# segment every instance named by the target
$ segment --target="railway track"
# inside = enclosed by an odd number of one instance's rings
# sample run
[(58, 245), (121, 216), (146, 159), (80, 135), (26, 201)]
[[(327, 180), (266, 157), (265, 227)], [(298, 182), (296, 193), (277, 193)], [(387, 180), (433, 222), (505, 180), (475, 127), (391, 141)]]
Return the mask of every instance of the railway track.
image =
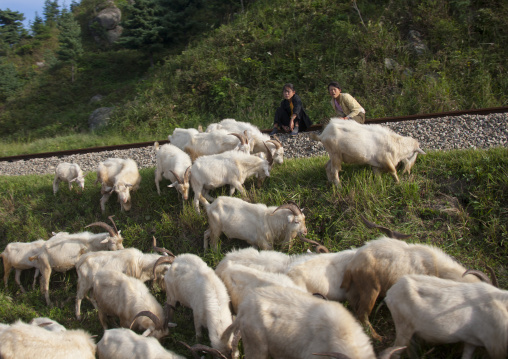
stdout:
[[(71, 156), (71, 155), (91, 153), (107, 151), (122, 150), (152, 146), (154, 141), (145, 142), (108, 146), (103, 146), (70, 150), (19, 155), (3, 157), (0, 157), (0, 162), (10, 162), (40, 158), (59, 157)], [(406, 116), (388, 117), (371, 119), (367, 119), (365, 123), (388, 123), (410, 121), (420, 119), (427, 119), (448, 117), (452, 116), (475, 115), (486, 115), (496, 113), (508, 113), (508, 106), (499, 107), (476, 109), (461, 111), (453, 111), (425, 114), (419, 114)], [(321, 125), (317, 124), (310, 127), (309, 131), (318, 131), (322, 129)], [(158, 141), (161, 145), (169, 142), (167, 139)], [(271, 129), (261, 130), (265, 133), (269, 133)]]

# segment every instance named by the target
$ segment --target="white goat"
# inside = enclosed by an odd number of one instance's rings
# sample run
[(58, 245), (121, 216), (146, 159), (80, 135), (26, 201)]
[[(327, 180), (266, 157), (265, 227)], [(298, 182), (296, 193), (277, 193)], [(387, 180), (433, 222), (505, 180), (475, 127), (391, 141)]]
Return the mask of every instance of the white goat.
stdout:
[(167, 304), (173, 309), (178, 301), (181, 305), (193, 309), (194, 324), (197, 337), (201, 337), (202, 327), (208, 328), (209, 337), (213, 348), (217, 349), (226, 356), (237, 357), (236, 348), (232, 348), (231, 344), (233, 339), (233, 335), (224, 335), (224, 332), (232, 322), (232, 315), (229, 307), (230, 299), (224, 284), (210, 267), (199, 257), (193, 254), (180, 254), (173, 259), (167, 257), (160, 259), (158, 263), (173, 263), (167, 271), (164, 277), (167, 297)]
[(209, 133), (199, 133), (181, 131), (178, 133), (168, 137), (170, 143), (174, 145), (189, 154), (190, 158), (194, 161), (201, 156), (212, 155), (222, 153), (227, 151), (236, 150), (246, 153), (250, 153), (250, 148), (247, 137), (242, 134), (235, 133), (231, 133), (225, 130), (219, 130)]
[[(466, 269), (438, 248), (422, 244), (411, 244), (398, 240), (385, 237), (380, 238), (369, 242), (359, 249), (347, 265), (342, 282), (341, 288), (345, 289), (347, 299), (359, 319), (369, 325), (368, 317), (374, 306), (378, 296), (384, 297), (388, 289), (406, 274), (418, 274), (431, 275), (460, 282), (480, 282), (476, 276), (462, 276)], [(372, 330), (373, 337), (378, 337), (373, 328)]]
[(277, 273), (285, 273), (289, 265), (294, 257), (278, 251), (259, 251), (251, 246), (246, 248), (232, 251), (226, 254), (217, 266), (215, 272), (221, 277), (221, 268), (225, 268), (228, 262), (242, 265), (262, 271)]
[(304, 256), (301, 261), (296, 261), (289, 266), (286, 272), (287, 276), (292, 279), (295, 284), (306, 289), (309, 293), (318, 293), (324, 295), (328, 300), (342, 301), (346, 301), (346, 292), (341, 286), (346, 266), (356, 253), (356, 250), (346, 250), (336, 253), (327, 253), (309, 256)]
[(106, 251), (91, 252), (83, 255), (75, 265), (78, 277), (76, 301), (75, 309), (77, 320), (81, 319), (80, 309), (82, 300), (93, 286), (93, 280), (97, 272), (101, 270), (114, 270), (138, 279), (143, 282), (150, 280), (154, 280), (163, 283), (164, 271), (164, 267), (158, 267), (154, 277), (153, 269), (154, 265), (161, 256), (157, 254), (143, 253), (139, 250), (135, 248), (130, 248), (112, 252)]
[(277, 286), (291, 288), (305, 292), (305, 287), (295, 284), (287, 275), (280, 273), (266, 272), (229, 261), (221, 264), (216, 270), (216, 273), (224, 283), (231, 299), (232, 308), (237, 314), (239, 306), (249, 294), (251, 289), (259, 288), (269, 286)]
[(97, 344), (97, 353), (99, 359), (123, 359), (127, 358), (138, 359), (186, 359), (184, 357), (167, 350), (161, 345), (156, 338), (139, 335), (129, 329), (121, 328), (112, 329), (106, 330), (102, 338)]
[(67, 182), (71, 191), (73, 182), (77, 182), (80, 188), (83, 190), (85, 181), (84, 177), (83, 172), (78, 164), (64, 162), (57, 165), (55, 172), (55, 177), (53, 183), (53, 190), (55, 195), (59, 188), (59, 182), (62, 181)]
[(27, 243), (17, 242), (13, 242), (8, 244), (0, 255), (3, 260), (4, 270), (4, 279), (5, 289), (7, 286), (8, 278), (13, 267), (15, 270), (15, 280), (24, 294), (26, 292), (20, 281), (21, 270), (35, 268), (35, 271), (33, 284), (33, 288), (35, 288), (36, 279), (40, 272), (37, 264), (29, 260), (29, 257), (35, 255), (45, 242), (45, 241), (41, 239), (36, 241)]
[(41, 280), (41, 291), (44, 293), (47, 305), (51, 305), (49, 294), (49, 281), (52, 270), (59, 272), (65, 272), (75, 267), (79, 259), (84, 253), (103, 250), (114, 250), (123, 249), (123, 239), (119, 232), (110, 226), (103, 222), (97, 222), (86, 226), (100, 226), (109, 232), (96, 234), (88, 232), (84, 232), (73, 234), (60, 233), (52, 237), (44, 243), (34, 255), (29, 258), (32, 261), (36, 260), (42, 275)]
[(385, 300), (394, 320), (396, 331), (395, 345), (409, 345), (411, 338), (415, 334), (425, 340), (434, 343), (448, 343), (465, 342), (462, 359), (472, 358), (475, 347), (482, 346), (486, 348), (490, 358), (495, 359), (507, 358), (508, 352), (508, 313), (506, 309), (508, 305), (508, 291), (499, 289), (487, 283), (463, 283), (431, 276), (417, 275), (407, 275), (403, 277), (388, 290)]
[(274, 206), (268, 207), (263, 204), (252, 204), (237, 198), (221, 196), (210, 205), (205, 205), (208, 216), (209, 227), (204, 234), (204, 248), (208, 249), (208, 238), (215, 249), (219, 238), (222, 232), (228, 237), (245, 240), (251, 245), (264, 250), (271, 249), (276, 243), (291, 248), (293, 239), (300, 234), (307, 235), (304, 215), (298, 206), (294, 203), (285, 204), (278, 207)]
[(224, 119), (218, 123), (211, 124), (207, 127), (206, 132), (212, 132), (221, 129), (237, 133), (245, 133), (249, 139), (249, 143), (251, 148), (251, 153), (266, 153), (270, 150), (274, 163), (281, 164), (283, 163), (284, 150), (281, 143), (278, 139), (271, 140), (269, 135), (262, 133), (259, 128), (247, 122), (242, 122), (231, 119)]
[(234, 195), (235, 189), (241, 192), (245, 197), (246, 193), (243, 184), (247, 178), (255, 175), (258, 179), (258, 187), (265, 178), (270, 176), (270, 170), (273, 162), (271, 157), (267, 160), (252, 155), (237, 151), (229, 151), (220, 154), (200, 157), (194, 163), (191, 168), (191, 185), (194, 192), (194, 205), (197, 211), (200, 212), (199, 203), (208, 204), (208, 201), (213, 201), (213, 198), (208, 195), (209, 190), (217, 188), (226, 185), (230, 185), (230, 195)]
[(5, 359), (35, 358), (42, 359), (62, 359), (66, 358), (81, 359), (95, 359), (96, 346), (90, 334), (82, 330), (70, 330), (59, 332), (48, 331), (41, 327), (32, 325), (18, 321), (0, 332), (0, 358)]
[(189, 142), (193, 136), (199, 133), (200, 133), (197, 129), (191, 128), (186, 129), (180, 128), (175, 128), (172, 134), (168, 136), (168, 139), (171, 144), (183, 150), (185, 144)]
[(101, 210), (105, 213), (105, 204), (113, 192), (113, 191), (117, 193), (122, 212), (130, 210), (132, 205), (131, 198), (131, 191), (136, 191), (139, 187), (141, 179), (136, 162), (131, 159), (109, 158), (107, 160), (99, 163), (97, 171), (97, 179), (95, 183), (101, 183), (101, 194), (103, 195), (100, 201)]
[(46, 317), (37, 317), (39, 318), (34, 318), (28, 323), (35, 326), (39, 326), (45, 329), (46, 330), (54, 332), (63, 332), (67, 330), (65, 327), (54, 320), (51, 319)]
[(347, 121), (339, 119), (331, 119), (330, 123), (325, 127), (321, 135), (310, 135), (314, 140), (321, 141), (329, 155), (330, 159), (326, 166), (328, 179), (338, 186), (340, 182), (338, 173), (341, 169), (342, 163), (369, 164), (375, 173), (388, 172), (392, 175), (396, 182), (399, 182), (396, 168), (399, 162), (404, 162), (404, 171), (409, 173), (416, 160), (418, 154), (426, 154), (420, 148), (417, 140), (410, 137), (400, 136), (387, 127), (379, 125), (370, 125), (360, 124), (355, 121)]
[(174, 187), (182, 196), (183, 200), (187, 200), (190, 186), (189, 182), (191, 161), (189, 155), (174, 145), (168, 144), (159, 147), (158, 141), (154, 145), (156, 156), (156, 161), (155, 182), (158, 194), (160, 195), (159, 183), (163, 177), (173, 182), (167, 187)]
[(108, 270), (102, 270), (96, 273), (93, 282), (93, 297), (96, 302), (100, 322), (105, 330), (108, 329), (108, 317), (118, 317), (120, 321), (120, 326), (144, 331), (143, 335), (147, 336), (149, 335), (159, 339), (169, 333), (168, 324), (168, 317), (162, 307), (143, 282), (120, 272)]
[(352, 359), (367, 359), (376, 357), (369, 339), (358, 322), (340, 303), (319, 299), (311, 295), (292, 288), (273, 286), (252, 289), (239, 306), (238, 315), (230, 330), (240, 329), (242, 338), (245, 357), (252, 359), (283, 358), (316, 358), (312, 353), (327, 352), (338, 352)]

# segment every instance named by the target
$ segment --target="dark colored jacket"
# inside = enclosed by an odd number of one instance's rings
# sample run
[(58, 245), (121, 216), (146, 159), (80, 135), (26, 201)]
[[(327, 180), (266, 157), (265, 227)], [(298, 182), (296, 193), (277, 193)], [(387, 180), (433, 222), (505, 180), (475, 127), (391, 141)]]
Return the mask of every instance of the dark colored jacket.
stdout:
[[(290, 100), (293, 104), (293, 114), (296, 114), (300, 124), (300, 131), (304, 131), (313, 124), (312, 122), (304, 110), (302, 102), (300, 98), (296, 93)], [(290, 118), (291, 112), (289, 101), (284, 99), (281, 103), (280, 107), (287, 113)]]

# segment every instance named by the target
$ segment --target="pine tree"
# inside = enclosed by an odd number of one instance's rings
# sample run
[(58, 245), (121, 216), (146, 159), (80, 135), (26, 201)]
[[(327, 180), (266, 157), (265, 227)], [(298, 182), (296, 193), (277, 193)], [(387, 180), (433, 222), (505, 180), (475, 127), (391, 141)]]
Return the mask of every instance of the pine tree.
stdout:
[(153, 66), (153, 53), (163, 48), (164, 39), (161, 34), (164, 29), (160, 24), (160, 15), (161, 9), (157, 5), (154, 0), (137, 0), (134, 4), (125, 6), (129, 15), (127, 20), (121, 24), (124, 29), (122, 35), (117, 43), (119, 46), (123, 46), (127, 48), (138, 49), (147, 53), (150, 59), (151, 66)]
[(58, 38), (59, 42), (59, 48), (57, 51), (58, 59), (71, 64), (72, 83), (75, 79), (75, 67), (77, 62), (82, 55), (83, 51), (81, 40), (81, 29), (79, 23), (74, 18), (73, 14), (64, 9), (59, 20), (59, 25), (60, 33)]
[(44, 24), (43, 20), (36, 12), (34, 20), (31, 24), (31, 29), (32, 35), (36, 37), (44, 34), (47, 33), (47, 29)]
[(20, 39), (24, 36), (26, 36), (26, 31), (23, 27), (22, 22), (25, 18), (23, 14), (16, 11), (12, 11), (9, 9), (5, 10), (0, 10), (0, 46), (6, 50), (19, 42)]
[(52, 26), (56, 25), (60, 12), (59, 9), (58, 0), (50, 1), (52, 0), (45, 0), (44, 4), (43, 13), (46, 25)]

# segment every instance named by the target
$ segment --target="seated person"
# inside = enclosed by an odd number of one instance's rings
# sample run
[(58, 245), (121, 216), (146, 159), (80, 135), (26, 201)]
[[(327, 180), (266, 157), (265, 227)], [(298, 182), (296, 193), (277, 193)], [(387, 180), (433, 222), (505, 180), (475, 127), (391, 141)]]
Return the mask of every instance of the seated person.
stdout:
[(345, 119), (352, 119), (361, 124), (365, 123), (365, 111), (363, 107), (358, 103), (354, 97), (347, 93), (342, 93), (341, 87), (338, 83), (334, 81), (328, 85), (328, 91), (331, 97), (331, 104), (335, 111), (338, 116)]
[(276, 110), (273, 129), (269, 135), (273, 135), (280, 131), (288, 133), (292, 136), (296, 136), (299, 131), (304, 131), (313, 124), (304, 110), (301, 99), (295, 92), (293, 84), (288, 83), (283, 86), (283, 99), (280, 105)]

